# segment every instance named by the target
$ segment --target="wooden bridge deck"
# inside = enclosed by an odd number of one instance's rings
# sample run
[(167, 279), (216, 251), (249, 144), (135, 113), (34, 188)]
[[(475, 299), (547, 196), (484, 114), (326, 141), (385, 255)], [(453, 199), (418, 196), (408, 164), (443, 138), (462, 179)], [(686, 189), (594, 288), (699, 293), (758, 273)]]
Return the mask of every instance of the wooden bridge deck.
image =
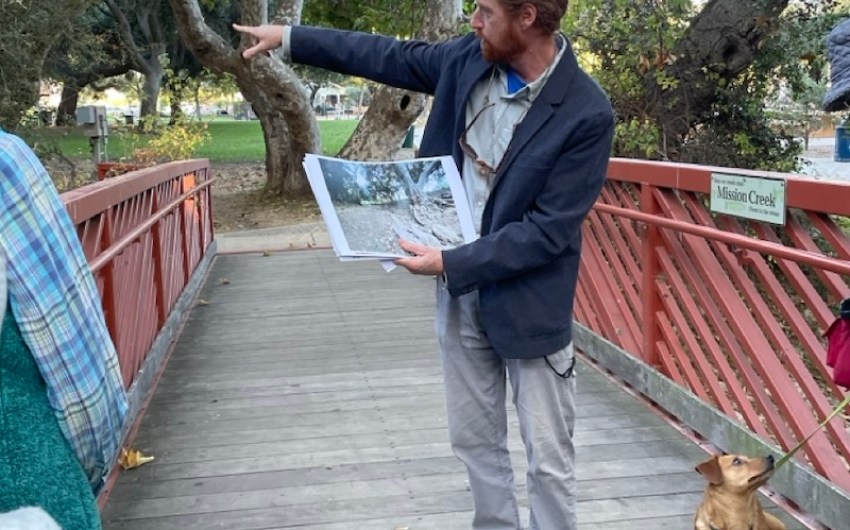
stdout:
[[(157, 459), (135, 470), (121, 472), (103, 513), (106, 530), (264, 529), (355, 530), (468, 530), (472, 503), (461, 464), (452, 456), (447, 437), (439, 357), (433, 331), (433, 280), (410, 275), (402, 270), (385, 273), (376, 262), (341, 263), (327, 250), (261, 255), (218, 256), (149, 405), (132, 445)], [(579, 371), (577, 442), (580, 530), (689, 530), (704, 484), (692, 468), (707, 455), (640, 402), (586, 364)], [(525, 504), (524, 456), (513, 417), (511, 443), (521, 500)], [(791, 530), (804, 528), (782, 513)]]

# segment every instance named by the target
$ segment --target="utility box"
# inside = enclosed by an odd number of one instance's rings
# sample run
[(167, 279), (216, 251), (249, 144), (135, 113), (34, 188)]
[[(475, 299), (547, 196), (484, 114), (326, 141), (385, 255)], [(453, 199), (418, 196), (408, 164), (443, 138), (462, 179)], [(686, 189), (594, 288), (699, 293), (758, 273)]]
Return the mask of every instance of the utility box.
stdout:
[(107, 159), (108, 127), (107, 115), (105, 106), (83, 106), (77, 108), (76, 119), (78, 126), (82, 127), (82, 132), (89, 137), (95, 164), (102, 162)]
[(104, 137), (108, 136), (108, 123), (106, 110), (106, 106), (83, 106), (77, 108), (76, 115), (77, 124), (83, 128), (83, 132), (88, 136), (94, 138)]

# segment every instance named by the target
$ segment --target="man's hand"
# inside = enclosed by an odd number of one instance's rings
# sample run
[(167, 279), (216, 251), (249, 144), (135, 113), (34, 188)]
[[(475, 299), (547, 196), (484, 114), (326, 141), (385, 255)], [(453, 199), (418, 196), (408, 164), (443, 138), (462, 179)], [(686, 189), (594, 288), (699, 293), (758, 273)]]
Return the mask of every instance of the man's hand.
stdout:
[(246, 60), (258, 54), (280, 47), (282, 43), (283, 26), (276, 25), (244, 26), (233, 23), (233, 29), (241, 33), (248, 35), (251, 39), (252, 47), (243, 51), (242, 55)]
[(394, 263), (407, 269), (413, 274), (428, 275), (439, 275), (443, 273), (442, 249), (431, 247), (402, 239), (398, 242), (402, 248), (414, 256), (395, 259)]

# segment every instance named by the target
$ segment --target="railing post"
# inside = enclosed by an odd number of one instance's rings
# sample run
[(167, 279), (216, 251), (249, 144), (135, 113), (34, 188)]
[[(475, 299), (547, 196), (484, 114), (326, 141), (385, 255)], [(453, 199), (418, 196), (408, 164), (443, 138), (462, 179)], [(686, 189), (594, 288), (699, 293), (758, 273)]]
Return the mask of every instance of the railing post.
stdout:
[[(191, 259), (190, 254), (191, 250), (187, 217), (185, 200), (182, 206), (176, 210), (177, 213), (181, 239), (181, 245), (183, 257), (182, 262), (182, 273), (183, 286), (187, 285), (190, 279), (191, 273)], [(187, 191), (186, 186), (186, 174), (184, 170), (179, 178), (179, 188), (183, 194)]]
[[(154, 283), (155, 301), (157, 308), (158, 330), (163, 327), (170, 309), (166, 307), (167, 303), (165, 290), (166, 280), (164, 272), (164, 262), (162, 248), (163, 243), (162, 230), (162, 222), (158, 222), (151, 227), (152, 235), (152, 255), (154, 271)], [(152, 188), (152, 214), (157, 214), (160, 210), (160, 205), (158, 187)]]
[[(646, 222), (643, 226), (642, 257), (642, 282), (641, 297), (643, 340), (643, 350), (641, 354), (644, 361), (653, 366), (660, 366), (657, 344), (660, 339), (660, 330), (655, 316), (662, 306), (656, 283), (657, 278), (660, 272), (660, 264), (655, 250), (662, 244), (659, 228), (652, 224)], [(643, 182), (641, 190), (641, 211), (648, 214), (655, 215), (661, 211), (654, 195), (655, 187)]]
[[(214, 237), (214, 233), (212, 191), (210, 187), (206, 187), (203, 191), (203, 197), (204, 215), (202, 216), (205, 230), (202, 242), (202, 252), (206, 252), (206, 246)], [(202, 182), (205, 182), (211, 178), (211, 169), (204, 167), (203, 172), (204, 177)]]
[[(110, 261), (100, 272), (103, 278), (102, 306), (107, 327), (111, 335), (115, 347), (120, 359), (123, 348), (122, 332), (119, 326), (117, 311), (118, 303), (118, 292), (115, 287), (115, 261)], [(111, 216), (113, 209), (107, 209), (101, 215), (103, 226), (101, 231), (100, 250), (111, 248), (113, 236), (112, 234), (113, 224)], [(131, 368), (121, 365), (121, 372), (126, 386), (131, 379), (133, 375), (124, 371)]]

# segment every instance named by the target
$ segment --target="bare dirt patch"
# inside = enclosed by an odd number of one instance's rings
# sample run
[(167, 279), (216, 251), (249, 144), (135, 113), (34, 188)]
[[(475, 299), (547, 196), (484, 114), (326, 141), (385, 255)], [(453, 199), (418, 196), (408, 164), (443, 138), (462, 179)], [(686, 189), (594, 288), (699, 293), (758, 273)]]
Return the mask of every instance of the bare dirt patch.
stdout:
[(314, 198), (280, 199), (272, 199), (263, 195), (263, 189), (266, 179), (265, 164), (233, 164), (218, 164), (213, 167), (215, 181), (213, 185), (213, 212), (215, 229), (220, 232), (227, 232), (283, 226), (320, 221), (321, 215)]

